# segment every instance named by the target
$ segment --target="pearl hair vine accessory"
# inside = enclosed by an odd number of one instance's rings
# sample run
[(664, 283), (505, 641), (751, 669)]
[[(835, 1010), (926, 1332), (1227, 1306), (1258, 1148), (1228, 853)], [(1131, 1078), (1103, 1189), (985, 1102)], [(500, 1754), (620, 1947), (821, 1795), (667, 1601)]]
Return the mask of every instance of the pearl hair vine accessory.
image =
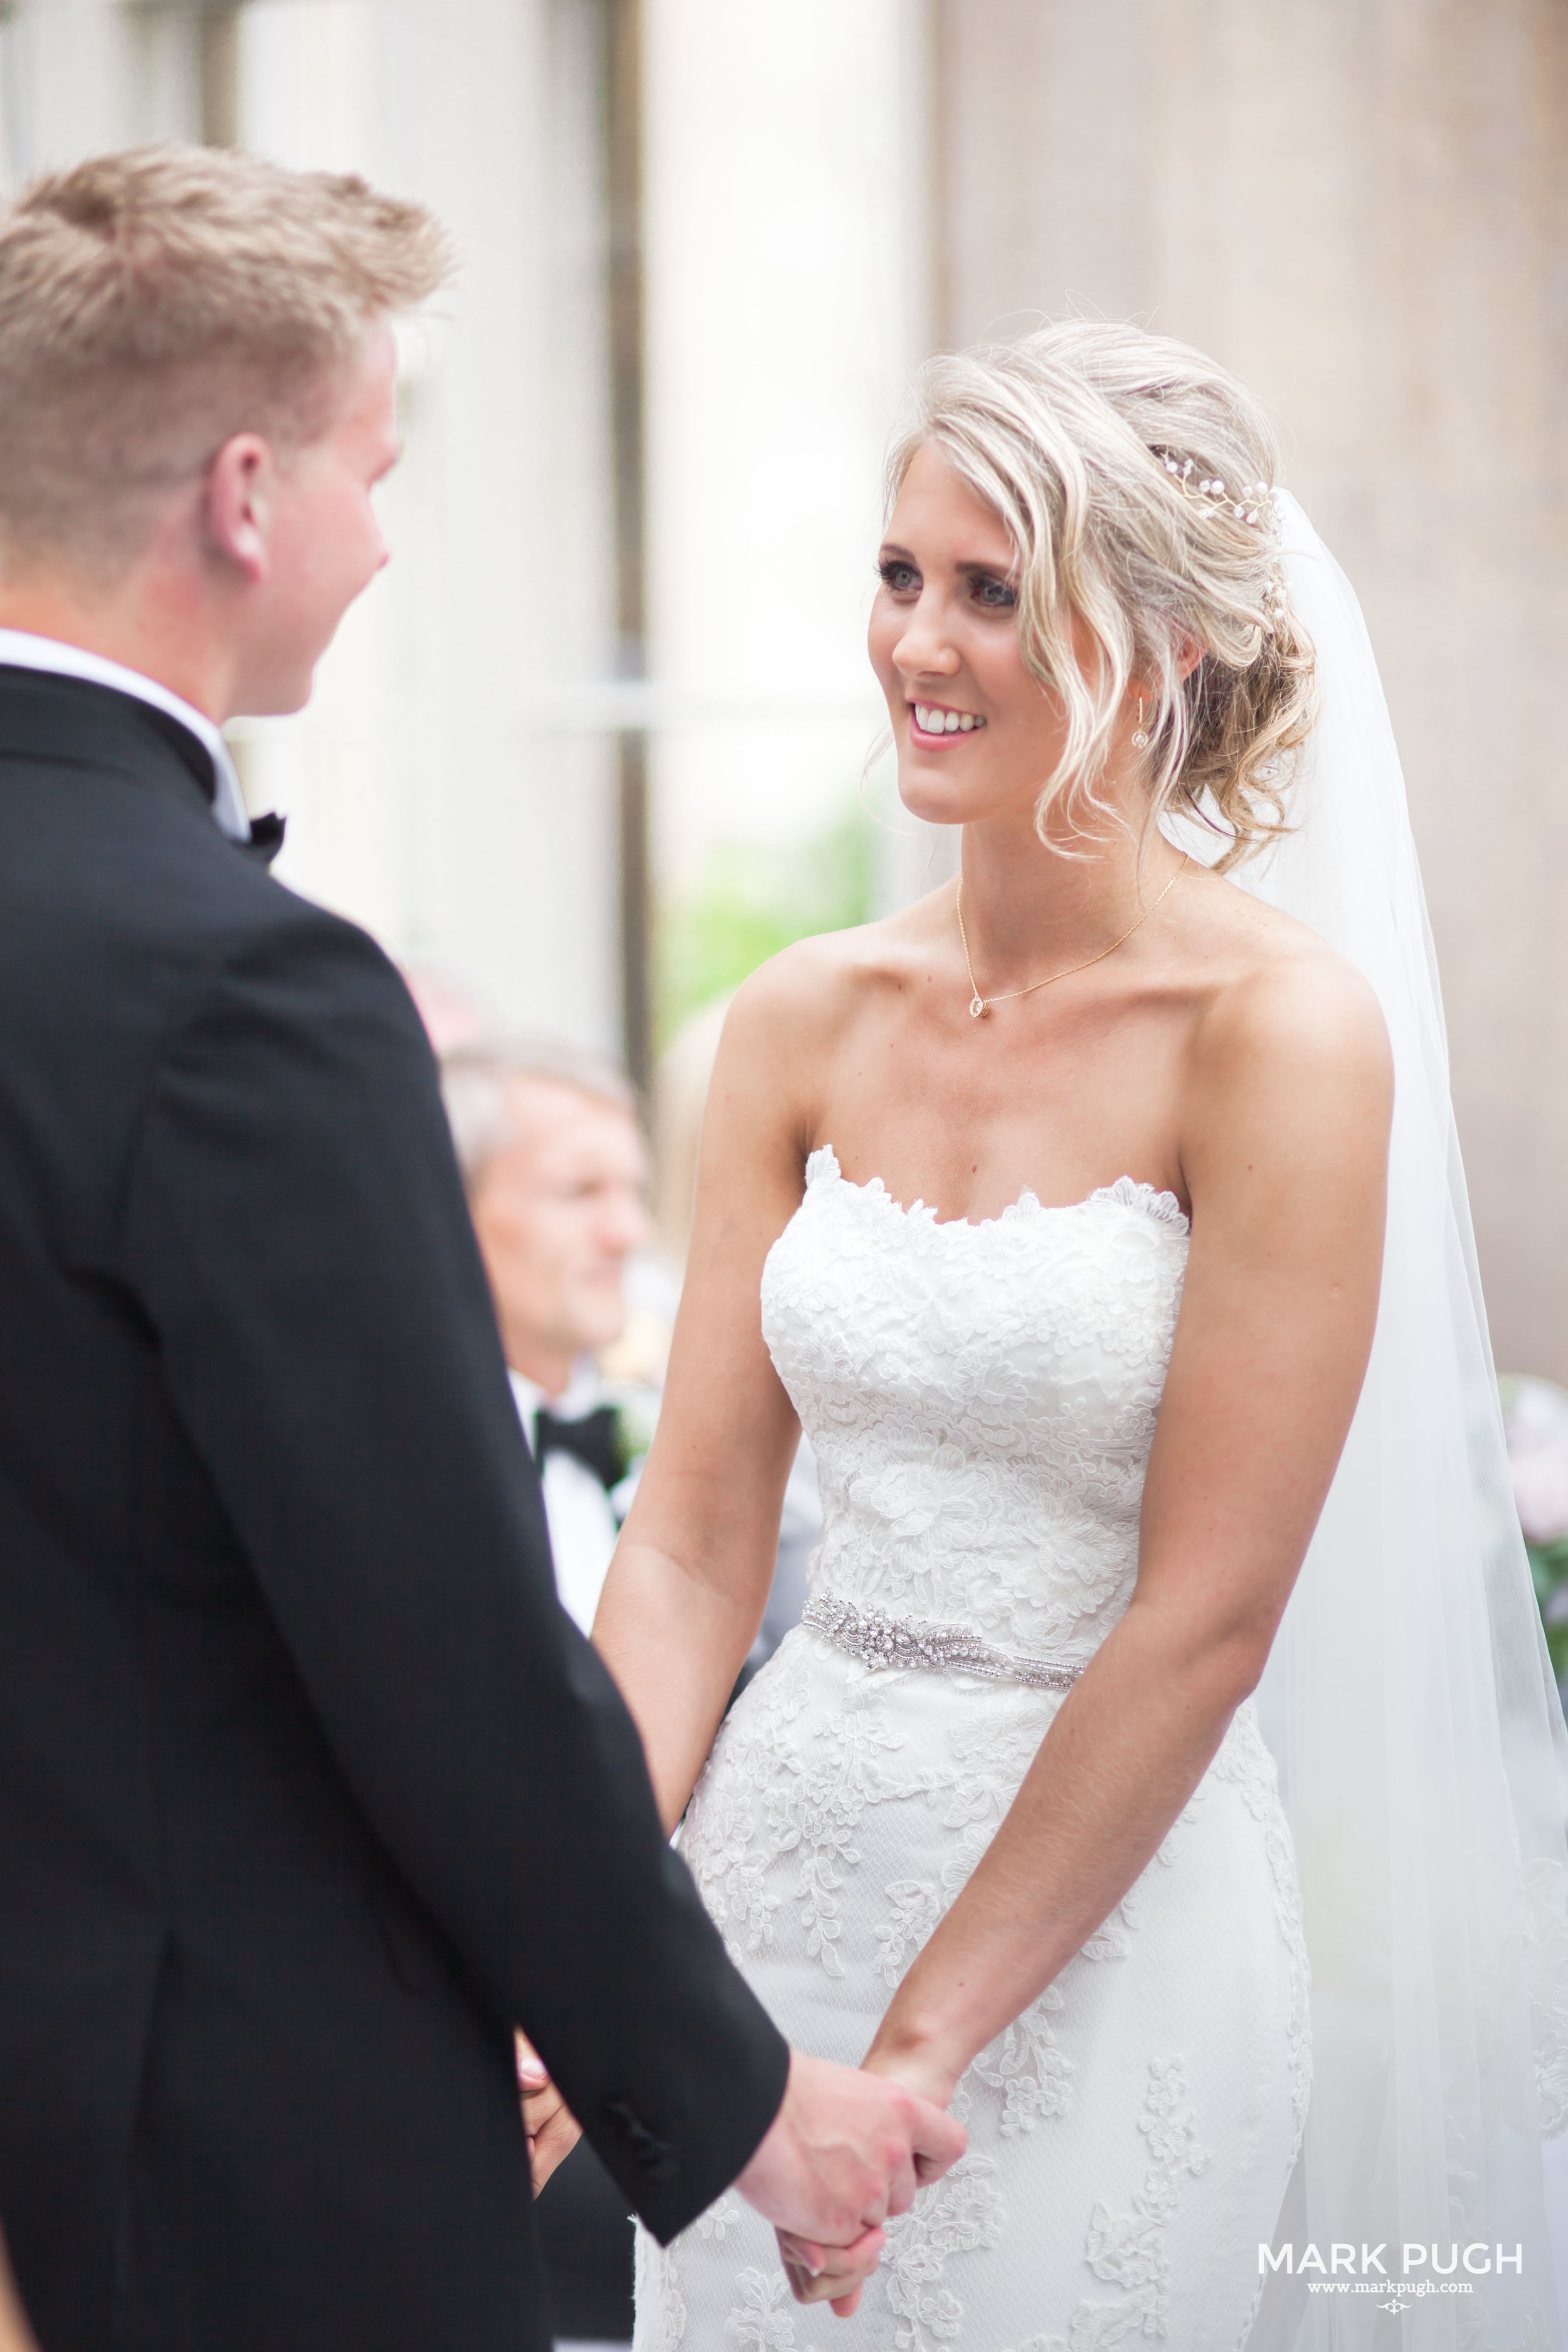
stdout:
[[(1194, 457), (1154, 446), (1152, 450), (1177, 488), (1204, 510), (1239, 521), (1274, 543), (1279, 539), (1279, 525), (1272, 485), (1259, 481), (1233, 491), (1220, 476), (1204, 475)], [(1277, 560), (1269, 568), (1261, 599), (1267, 633), (1273, 634), (1282, 623), (1289, 606), (1282, 572)]]
[(1289, 610), (1289, 598), (1282, 572), (1277, 562), (1271, 568), (1264, 591), (1262, 602), (1271, 633), (1283, 621)]
[(1157, 446), (1152, 453), (1160, 457), (1168, 475), (1190, 496), (1210, 502), (1210, 511), (1229, 513), (1233, 518), (1272, 537), (1277, 533), (1272, 486), (1261, 481), (1232, 491), (1219, 476), (1200, 475), (1195, 459)]

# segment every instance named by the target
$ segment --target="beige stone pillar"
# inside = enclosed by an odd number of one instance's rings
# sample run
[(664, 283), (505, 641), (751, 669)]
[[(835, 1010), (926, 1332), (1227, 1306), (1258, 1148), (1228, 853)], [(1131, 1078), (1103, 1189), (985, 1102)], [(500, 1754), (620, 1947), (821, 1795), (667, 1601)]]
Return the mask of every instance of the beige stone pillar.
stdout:
[(1445, 983), (1457, 1101), (1500, 1363), (1568, 1380), (1568, 16), (1550, 0), (936, 0), (937, 303), (944, 341), (1009, 332), (1070, 305), (1144, 322), (1206, 347), (1267, 395), (1288, 427), (1287, 480), (1307, 505), (1361, 593), (1381, 660), (1405, 762)]

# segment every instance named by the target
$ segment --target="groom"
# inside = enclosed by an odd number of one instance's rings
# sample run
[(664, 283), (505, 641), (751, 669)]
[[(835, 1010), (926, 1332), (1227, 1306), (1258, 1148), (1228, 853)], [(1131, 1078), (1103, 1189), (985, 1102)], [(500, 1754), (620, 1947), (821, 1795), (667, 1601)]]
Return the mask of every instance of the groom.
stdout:
[(44, 2352), (510, 2352), (543, 2344), (510, 2029), (527, 2032), (628, 2201), (666, 2241), (731, 2183), (825, 2262), (824, 2291), (851, 2285), (877, 2252), (876, 2224), (963, 2147), (956, 2126), (885, 2083), (791, 2055), (744, 1986), (659, 1831), (636, 1735), (605, 1672), (553, 1601), (545, 1530), (421, 1027), (399, 980), (368, 938), (272, 883), (217, 730), (230, 714), (296, 709), (342, 613), (385, 560), (370, 495), (396, 456), (391, 320), (439, 282), (445, 254), (430, 218), (350, 181), (292, 174), (239, 155), (171, 149), (102, 159), (37, 184), (0, 223), (0, 2221)]

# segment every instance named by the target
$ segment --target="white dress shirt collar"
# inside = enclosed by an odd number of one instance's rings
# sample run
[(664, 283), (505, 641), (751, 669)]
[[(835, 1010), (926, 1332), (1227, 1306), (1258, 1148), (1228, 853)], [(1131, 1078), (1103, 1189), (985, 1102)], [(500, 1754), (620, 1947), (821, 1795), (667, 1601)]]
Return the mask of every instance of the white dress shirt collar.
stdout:
[(110, 688), (163, 711), (183, 726), (206, 749), (214, 762), (216, 783), (212, 812), (221, 830), (233, 840), (250, 841), (250, 823), (230, 752), (219, 730), (208, 717), (155, 680), (118, 663), (65, 641), (0, 627), (0, 664), (77, 678)]

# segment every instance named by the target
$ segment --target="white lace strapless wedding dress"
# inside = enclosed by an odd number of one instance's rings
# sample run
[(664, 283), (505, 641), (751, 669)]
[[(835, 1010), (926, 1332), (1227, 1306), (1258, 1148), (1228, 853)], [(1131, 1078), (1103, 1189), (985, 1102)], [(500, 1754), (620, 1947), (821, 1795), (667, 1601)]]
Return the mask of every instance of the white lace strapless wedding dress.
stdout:
[[(1042, 1207), (1029, 1192), (998, 1219), (973, 1225), (847, 1181), (828, 1150), (811, 1156), (802, 1205), (768, 1256), (762, 1287), (764, 1334), (819, 1461), (826, 1528), (813, 1568), (811, 1624), (792, 1632), (724, 1723), (680, 1833), (680, 1845), (736, 1961), (794, 2044), (840, 2062), (858, 2062), (900, 1977), (992, 1838), (1059, 1705), (1065, 1688), (1126, 1608), (1134, 1583), (1141, 1492), (1182, 1291), (1188, 1227), (1175, 1199), (1124, 1179), (1072, 1208)], [(1089, 2352), (1158, 2338), (1179, 2352), (1229, 2352), (1246, 2341), (1260, 2289), (1258, 2245), (1270, 2240), (1304, 2122), (1310, 2075), (1307, 1971), (1294, 1856), (1250, 1701), (1241, 1706), (1199, 1789), (1136, 1885), (1035, 2005), (974, 2062), (953, 2105), (969, 2131), (969, 2153), (889, 2229), (889, 2251), (850, 2323), (790, 2300), (771, 2231), (731, 2191), (665, 2252), (639, 2229), (636, 2352)]]

